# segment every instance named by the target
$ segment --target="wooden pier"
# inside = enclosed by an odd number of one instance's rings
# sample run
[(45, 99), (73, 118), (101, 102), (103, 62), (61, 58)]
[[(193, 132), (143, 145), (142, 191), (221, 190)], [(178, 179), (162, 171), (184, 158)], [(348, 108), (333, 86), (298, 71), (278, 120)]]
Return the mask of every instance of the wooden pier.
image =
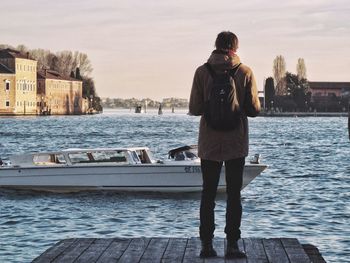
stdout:
[(84, 263), (97, 262), (95, 263), (126, 262), (134, 263), (137, 262), (145, 263), (164, 262), (179, 262), (186, 263), (207, 262), (220, 263), (218, 262), (243, 263), (304, 263), (315, 262), (320, 263), (325, 262), (315, 246), (309, 245), (304, 249), (297, 239), (289, 238), (276, 238), (268, 239), (246, 238), (239, 241), (240, 249), (245, 250), (248, 258), (240, 259), (224, 259), (225, 251), (226, 239), (220, 238), (214, 238), (214, 246), (218, 254), (216, 258), (202, 259), (198, 257), (201, 245), (199, 238), (132, 238), (128, 239), (124, 238), (104, 238), (100, 239), (90, 238), (78, 238), (76, 239), (66, 239), (59, 242), (31, 262), (37, 263), (68, 263), (72, 262), (76, 263), (80, 262)]

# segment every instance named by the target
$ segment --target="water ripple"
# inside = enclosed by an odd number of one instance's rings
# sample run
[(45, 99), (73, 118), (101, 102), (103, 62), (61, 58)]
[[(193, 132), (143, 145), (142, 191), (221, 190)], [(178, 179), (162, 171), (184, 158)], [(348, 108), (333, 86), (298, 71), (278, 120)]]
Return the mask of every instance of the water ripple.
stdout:
[[(304, 243), (312, 243), (318, 247), (328, 262), (346, 262), (346, 258), (350, 259), (350, 231), (348, 225), (350, 218), (350, 187), (349, 182), (350, 166), (349, 162), (350, 150), (348, 139), (346, 118), (256, 118), (250, 120), (250, 154), (261, 153), (263, 162), (269, 164), (269, 169), (248, 186), (242, 194), (244, 210), (242, 226), (243, 237), (295, 237)], [(0, 190), (0, 262), (28, 262), (61, 239), (75, 237), (113, 237), (158, 236), (189, 237), (198, 235), (199, 204), (200, 194), (185, 195), (92, 193), (53, 194), (24, 191)], [(199, 118), (187, 116), (184, 112), (159, 116), (154, 113), (138, 114), (111, 111), (101, 115), (85, 116), (63, 116), (0, 118), (0, 155), (3, 159), (11, 154), (32, 151), (46, 151), (77, 147), (149, 146), (158, 159), (164, 157), (170, 148), (185, 144), (195, 144), (198, 137), (198, 128)], [(217, 197), (216, 214), (216, 236), (224, 237), (225, 211), (226, 203), (224, 194)]]

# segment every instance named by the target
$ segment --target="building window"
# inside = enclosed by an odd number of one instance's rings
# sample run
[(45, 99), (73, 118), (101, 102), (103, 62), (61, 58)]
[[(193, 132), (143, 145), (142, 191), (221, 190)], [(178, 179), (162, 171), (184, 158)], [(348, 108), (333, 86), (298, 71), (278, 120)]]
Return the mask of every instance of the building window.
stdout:
[(10, 106), (10, 102), (8, 101), (5, 102), (6, 107), (9, 107)]
[(9, 91), (10, 89), (10, 81), (6, 81), (5, 83), (5, 87), (6, 91)]

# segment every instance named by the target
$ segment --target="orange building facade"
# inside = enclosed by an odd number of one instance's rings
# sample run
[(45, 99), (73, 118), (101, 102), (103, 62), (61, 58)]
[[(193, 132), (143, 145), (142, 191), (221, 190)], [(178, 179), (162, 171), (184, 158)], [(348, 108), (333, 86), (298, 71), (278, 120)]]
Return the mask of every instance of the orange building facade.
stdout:
[(81, 114), (84, 112), (84, 105), (85, 101), (82, 97), (82, 81), (73, 78), (61, 76), (58, 72), (50, 70), (45, 70), (37, 72), (37, 80), (38, 84), (37, 89), (37, 110), (38, 114), (43, 115), (47, 115), (51, 114), (58, 115)]
[(85, 114), (88, 110), (90, 102), (82, 97), (82, 81), (71, 77), (65, 77), (54, 71), (50, 70), (45, 70), (37, 71), (37, 62), (29, 57), (29, 53), (24, 54), (12, 49), (0, 49), (0, 115), (44, 115), (55, 114), (59, 115), (80, 114)]
[(15, 115), (32, 115), (36, 114), (36, 74), (37, 62), (29, 57), (29, 54), (23, 54), (18, 51), (10, 49), (2, 49), (0, 52), (0, 60), (1, 68), (0, 72), (1, 76), (0, 93), (0, 114)]

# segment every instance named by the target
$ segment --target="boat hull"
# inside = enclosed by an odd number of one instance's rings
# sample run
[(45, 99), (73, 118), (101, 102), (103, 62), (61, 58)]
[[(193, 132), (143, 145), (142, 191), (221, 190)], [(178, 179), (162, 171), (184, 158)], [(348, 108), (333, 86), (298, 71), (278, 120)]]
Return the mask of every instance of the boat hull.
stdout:
[[(199, 163), (194, 164), (176, 165), (153, 164), (145, 165), (127, 165), (93, 166), (33, 167), (23, 168), (0, 168), (0, 187), (4, 188), (21, 189), (27, 189), (45, 191), (64, 192), (87, 191), (118, 191), (123, 192), (127, 191), (138, 192), (197, 192), (202, 190), (202, 177)], [(249, 164), (245, 166), (242, 189), (245, 187), (267, 167), (264, 165), (256, 164)], [(224, 191), (226, 186), (224, 171), (222, 168), (218, 189), (220, 191)]]

